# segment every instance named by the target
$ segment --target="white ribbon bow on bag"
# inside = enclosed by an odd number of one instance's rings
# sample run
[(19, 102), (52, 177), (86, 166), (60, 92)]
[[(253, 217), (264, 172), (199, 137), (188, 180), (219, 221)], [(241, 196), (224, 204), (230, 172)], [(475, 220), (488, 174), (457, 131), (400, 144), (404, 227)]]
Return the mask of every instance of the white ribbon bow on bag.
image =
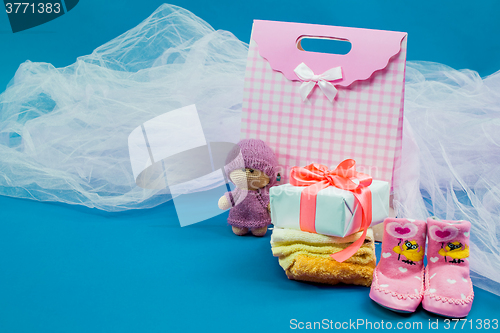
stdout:
[(303, 101), (307, 99), (316, 84), (317, 84), (328, 99), (332, 102), (335, 97), (337, 93), (337, 90), (333, 84), (328, 82), (337, 80), (342, 79), (342, 71), (340, 66), (332, 68), (323, 73), (319, 75), (315, 75), (313, 71), (305, 64), (301, 63), (293, 70), (296, 74), (303, 82), (300, 87), (299, 91)]

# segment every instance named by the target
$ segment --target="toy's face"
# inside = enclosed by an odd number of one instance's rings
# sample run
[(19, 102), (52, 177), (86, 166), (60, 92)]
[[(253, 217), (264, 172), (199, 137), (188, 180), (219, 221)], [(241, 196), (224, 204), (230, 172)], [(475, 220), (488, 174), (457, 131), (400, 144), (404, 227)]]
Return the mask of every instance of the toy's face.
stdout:
[(244, 169), (237, 169), (230, 173), (230, 177), (232, 182), (239, 188), (243, 189), (256, 190), (264, 187), (268, 184), (270, 180), (268, 176), (263, 172), (259, 170), (255, 169), (246, 168)]

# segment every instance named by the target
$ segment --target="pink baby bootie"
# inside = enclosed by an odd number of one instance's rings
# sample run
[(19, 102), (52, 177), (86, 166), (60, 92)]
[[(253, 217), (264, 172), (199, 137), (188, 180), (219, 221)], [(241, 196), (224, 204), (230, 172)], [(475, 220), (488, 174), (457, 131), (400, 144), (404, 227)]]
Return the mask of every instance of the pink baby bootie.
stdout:
[(472, 284), (469, 274), (469, 237), (471, 224), (467, 221), (452, 221), (438, 220), (430, 217), (427, 221), (429, 239), (428, 244), (427, 264), (425, 276), (425, 290), (422, 304), (424, 309), (431, 312), (445, 316), (456, 318), (461, 318), (467, 316), (471, 308), (474, 296)]
[(424, 279), (423, 260), (425, 252), (426, 230), (426, 225), (425, 221), (418, 221), (409, 219), (389, 218), (384, 221), (384, 231), (382, 245), (382, 252), (380, 261), (374, 271), (372, 284), (370, 292), (370, 298), (381, 305), (394, 311), (401, 312), (414, 312), (421, 302), (423, 294), (423, 285)]

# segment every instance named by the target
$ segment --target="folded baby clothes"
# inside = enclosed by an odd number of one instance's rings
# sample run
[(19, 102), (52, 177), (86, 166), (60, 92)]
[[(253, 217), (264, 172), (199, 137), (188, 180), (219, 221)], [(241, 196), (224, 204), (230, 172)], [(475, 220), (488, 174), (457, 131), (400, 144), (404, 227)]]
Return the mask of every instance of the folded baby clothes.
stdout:
[(373, 271), (376, 265), (376, 260), (373, 233), (369, 228), (363, 245), (352, 257), (341, 263), (334, 260), (330, 255), (344, 249), (361, 236), (362, 231), (343, 238), (275, 227), (271, 237), (271, 243), (273, 255), (279, 258), (279, 263), (289, 279), (330, 284), (344, 283), (370, 287), (372, 281)]

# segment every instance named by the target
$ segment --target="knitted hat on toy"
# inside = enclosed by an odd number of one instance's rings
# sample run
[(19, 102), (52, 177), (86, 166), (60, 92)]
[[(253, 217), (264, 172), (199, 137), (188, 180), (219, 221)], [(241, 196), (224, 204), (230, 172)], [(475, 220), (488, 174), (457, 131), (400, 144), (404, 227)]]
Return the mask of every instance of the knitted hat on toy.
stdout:
[(259, 170), (265, 173), (269, 177), (270, 181), (267, 187), (273, 186), (275, 184), (278, 167), (277, 159), (274, 153), (269, 146), (266, 145), (262, 140), (256, 139), (242, 139), (229, 153), (226, 162), (225, 170), (228, 175), (233, 171), (242, 167)]

